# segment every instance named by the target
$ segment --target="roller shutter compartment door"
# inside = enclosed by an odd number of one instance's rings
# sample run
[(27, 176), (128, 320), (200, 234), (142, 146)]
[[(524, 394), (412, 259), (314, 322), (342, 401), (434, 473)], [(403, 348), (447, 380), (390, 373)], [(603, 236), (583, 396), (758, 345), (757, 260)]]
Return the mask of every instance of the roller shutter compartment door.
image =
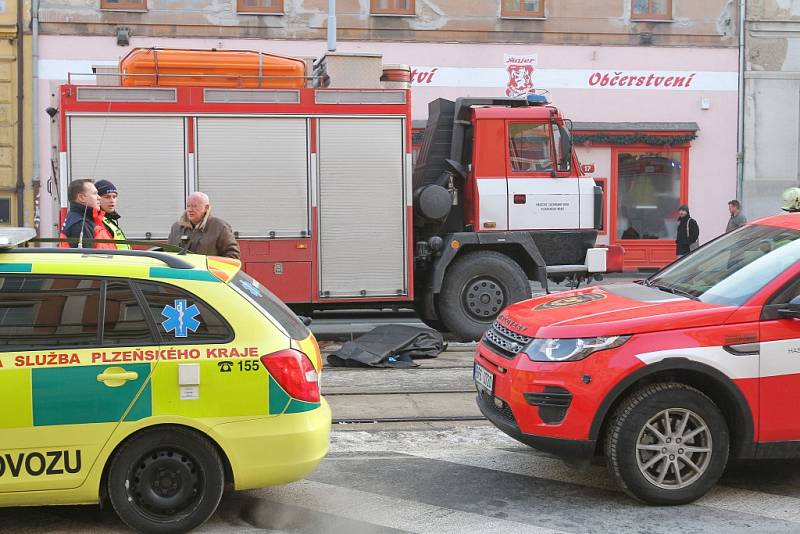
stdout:
[(399, 119), (319, 119), (319, 206), (320, 296), (324, 298), (407, 295), (406, 247), (404, 186), (403, 121)]
[(197, 118), (197, 188), (210, 196), (215, 214), (228, 222), (240, 237), (299, 237), (308, 235), (309, 223), (308, 172), (309, 167), (307, 121), (303, 118), (226, 118)]
[(69, 118), (69, 162), (71, 179), (89, 178), (110, 180), (119, 191), (118, 210), (122, 216), (120, 224), (128, 239), (143, 238), (149, 233), (154, 238), (166, 238), (173, 223), (178, 220), (185, 208), (185, 140), (184, 119), (179, 117), (124, 117), (74, 116)]

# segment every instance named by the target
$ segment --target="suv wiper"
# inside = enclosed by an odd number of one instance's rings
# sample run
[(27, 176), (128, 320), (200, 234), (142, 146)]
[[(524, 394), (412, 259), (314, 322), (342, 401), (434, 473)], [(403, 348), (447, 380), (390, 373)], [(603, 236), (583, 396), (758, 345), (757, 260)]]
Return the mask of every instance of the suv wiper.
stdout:
[(656, 284), (653, 284), (649, 287), (653, 287), (666, 292), (695, 300), (699, 300), (698, 297), (686, 291), (677, 288), (673, 286), (669, 286)]

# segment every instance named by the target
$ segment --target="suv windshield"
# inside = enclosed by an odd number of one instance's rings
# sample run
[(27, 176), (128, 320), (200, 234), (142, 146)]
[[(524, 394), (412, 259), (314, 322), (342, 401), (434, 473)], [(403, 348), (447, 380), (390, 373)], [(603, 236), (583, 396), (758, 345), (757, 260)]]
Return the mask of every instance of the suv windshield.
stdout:
[(281, 301), (265, 287), (244, 272), (239, 271), (230, 282), (235, 289), (286, 331), (291, 338), (300, 341), (308, 337), (310, 332), (300, 319)]
[(719, 238), (647, 279), (644, 284), (673, 293), (690, 297), (706, 303), (741, 306), (777, 276), (800, 259), (800, 231), (767, 226), (754, 225), (745, 227)]

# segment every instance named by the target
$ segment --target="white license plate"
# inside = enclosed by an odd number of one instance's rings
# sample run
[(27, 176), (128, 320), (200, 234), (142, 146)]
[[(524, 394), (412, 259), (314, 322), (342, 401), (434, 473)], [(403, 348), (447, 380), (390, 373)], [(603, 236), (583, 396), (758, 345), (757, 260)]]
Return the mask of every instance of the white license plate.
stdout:
[(494, 375), (489, 371), (480, 365), (476, 363), (474, 363), (473, 378), (476, 385), (491, 394), (493, 393), (493, 389)]

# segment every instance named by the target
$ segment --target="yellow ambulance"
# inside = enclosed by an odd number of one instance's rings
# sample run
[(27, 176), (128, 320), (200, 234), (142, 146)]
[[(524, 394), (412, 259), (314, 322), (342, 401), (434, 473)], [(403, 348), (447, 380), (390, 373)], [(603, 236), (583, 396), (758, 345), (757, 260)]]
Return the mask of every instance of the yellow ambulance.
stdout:
[(31, 237), (29, 229), (0, 229), (0, 506), (97, 503), (108, 499), (124, 523), (143, 532), (185, 532), (202, 524), (214, 513), (226, 484), (238, 490), (286, 483), (303, 478), (317, 466), (328, 450), (332, 412), (318, 388), (322, 363), (318, 345), (304, 323), (271, 293), (241, 270), (238, 260), (150, 251), (13, 248)]

